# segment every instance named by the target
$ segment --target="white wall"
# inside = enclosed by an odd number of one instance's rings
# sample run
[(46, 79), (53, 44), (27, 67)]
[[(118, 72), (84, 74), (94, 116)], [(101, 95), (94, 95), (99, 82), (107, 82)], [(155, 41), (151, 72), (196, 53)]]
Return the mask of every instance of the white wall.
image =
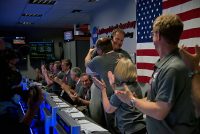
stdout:
[(72, 67), (75, 67), (76, 65), (76, 53), (75, 55), (76, 51), (76, 44), (75, 46), (76, 42), (74, 41), (70, 41), (72, 42), (66, 42), (63, 44), (64, 54), (64, 58), (66, 58), (70, 59), (72, 63)]
[[(129, 21), (136, 21), (136, 5), (135, 0), (109, 0), (107, 6), (103, 7), (95, 12), (94, 13), (92, 17), (91, 24), (91, 34), (92, 32), (92, 28), (95, 26), (101, 28), (107, 28), (110, 26), (115, 26), (116, 24), (125, 23)], [(134, 37), (132, 38), (125, 38), (124, 43), (122, 48), (132, 55), (135, 51), (136, 53), (136, 30), (132, 28), (131, 28), (123, 30), (126, 32), (134, 32)], [(106, 34), (103, 34), (98, 37), (106, 36)], [(91, 45), (93, 45), (92, 40), (90, 42)], [(111, 33), (107, 34), (110, 35), (110, 34)]]

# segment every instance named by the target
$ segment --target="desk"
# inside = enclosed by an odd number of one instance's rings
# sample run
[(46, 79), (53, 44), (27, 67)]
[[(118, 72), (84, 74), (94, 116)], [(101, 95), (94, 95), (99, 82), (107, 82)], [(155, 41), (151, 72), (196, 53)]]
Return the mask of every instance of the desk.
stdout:
[(45, 107), (42, 109), (45, 114), (45, 134), (47, 134), (52, 133), (49, 131), (50, 127), (53, 127), (53, 133), (56, 134), (60, 134), (64, 132), (68, 134), (78, 134), (91, 132), (96, 134), (100, 133), (105, 134), (110, 134), (107, 130), (103, 128), (96, 123), (90, 118), (86, 116), (72, 105), (68, 103), (64, 100), (58, 96), (54, 94), (46, 92), (43, 93), (47, 94), (45, 96)]

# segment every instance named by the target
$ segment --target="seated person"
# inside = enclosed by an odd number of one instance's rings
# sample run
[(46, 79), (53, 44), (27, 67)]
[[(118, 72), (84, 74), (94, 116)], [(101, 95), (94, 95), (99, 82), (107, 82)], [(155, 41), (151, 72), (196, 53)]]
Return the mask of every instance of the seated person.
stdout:
[(75, 83), (75, 92), (77, 92), (78, 93), (81, 86), (80, 78), (82, 73), (81, 69), (78, 67), (73, 67), (70, 72), (71, 79), (74, 81), (75, 81), (76, 85)]
[[(75, 105), (79, 105), (78, 106), (77, 108), (81, 111), (88, 115), (89, 115), (88, 111), (88, 107), (90, 103), (91, 94), (91, 90), (90, 89), (93, 82), (92, 81), (91, 76), (85, 73), (83, 73), (80, 78), (81, 86), (78, 93), (73, 90), (69, 88), (70, 87), (66, 85), (62, 85), (62, 87), (67, 93), (74, 102)], [(85, 106), (83, 107), (78, 107), (80, 106)]]
[(92, 81), (91, 76), (85, 73), (82, 73), (80, 77), (81, 87), (80, 85), (79, 92), (77, 92), (72, 89), (69, 89), (71, 88), (67, 85), (63, 83), (61, 87), (62, 87), (63, 91), (64, 89), (66, 93), (68, 93), (71, 98), (74, 102), (76, 102), (77, 105), (83, 105), (88, 106), (90, 102), (89, 101), (91, 97), (91, 93), (90, 88), (92, 84)]
[(41, 70), (47, 84), (49, 86), (53, 85), (53, 82), (52, 77), (54, 77), (58, 75), (59, 72), (60, 74), (61, 69), (61, 65), (60, 61), (55, 61), (53, 67), (53, 73), (48, 71), (46, 67), (44, 66), (46, 65), (41, 65)]
[[(102, 98), (104, 109), (107, 113), (111, 113), (115, 112), (115, 117), (117, 124), (116, 124), (119, 129), (121, 133), (132, 133), (130, 134), (136, 133), (145, 134), (146, 132), (145, 122), (143, 118), (143, 114), (137, 109), (133, 106), (129, 106), (128, 104), (124, 103), (114, 94), (111, 97), (109, 102), (109, 100), (106, 92), (106, 88), (105, 83), (100, 81), (96, 78), (94, 77), (93, 82), (98, 86), (102, 93)], [(136, 69), (134, 65), (130, 59), (125, 58), (121, 58), (118, 62), (114, 70), (114, 76), (110, 70), (108, 74), (109, 81), (114, 90), (114, 91), (123, 90), (125, 90), (124, 89), (123, 85), (126, 84), (129, 88), (138, 98), (142, 98), (142, 92), (137, 82), (136, 81)]]

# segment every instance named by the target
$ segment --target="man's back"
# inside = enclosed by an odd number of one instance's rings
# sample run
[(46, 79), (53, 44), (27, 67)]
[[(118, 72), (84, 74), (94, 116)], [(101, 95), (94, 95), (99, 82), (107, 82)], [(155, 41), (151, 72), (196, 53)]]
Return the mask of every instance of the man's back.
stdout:
[(147, 129), (149, 133), (150, 134), (160, 133), (165, 134), (174, 134), (172, 133), (180, 134), (185, 133), (189, 134), (194, 133), (196, 125), (196, 121), (194, 112), (194, 108), (192, 103), (191, 94), (191, 80), (188, 76), (188, 70), (180, 57), (177, 48), (175, 51), (163, 58), (159, 61), (156, 64), (156, 68), (154, 72), (152, 77), (153, 77), (151, 86), (152, 88), (148, 95), (148, 100), (152, 101), (153, 102), (157, 101), (161, 101), (172, 104), (171, 110), (169, 112), (165, 119), (161, 121), (155, 119), (151, 117), (147, 116)]

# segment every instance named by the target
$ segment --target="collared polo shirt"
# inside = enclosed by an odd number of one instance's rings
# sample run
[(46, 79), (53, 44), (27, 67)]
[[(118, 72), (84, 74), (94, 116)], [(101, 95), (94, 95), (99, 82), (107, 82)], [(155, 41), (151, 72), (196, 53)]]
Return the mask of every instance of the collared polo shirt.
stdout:
[(161, 59), (155, 64), (155, 68), (152, 76), (151, 85), (151, 89), (148, 93), (147, 100), (153, 102), (160, 101), (164, 102), (169, 103), (173, 106), (172, 107), (168, 114), (165, 118), (164, 120), (157, 120), (149, 116), (148, 115), (146, 119), (147, 125), (147, 129), (149, 134), (191, 134), (196, 133), (195, 131), (196, 129), (197, 121), (195, 117), (194, 108), (191, 97), (191, 80), (188, 76), (188, 71), (189, 71), (179, 55), (179, 51), (180, 50), (176, 49), (175, 50), (165, 57)]

